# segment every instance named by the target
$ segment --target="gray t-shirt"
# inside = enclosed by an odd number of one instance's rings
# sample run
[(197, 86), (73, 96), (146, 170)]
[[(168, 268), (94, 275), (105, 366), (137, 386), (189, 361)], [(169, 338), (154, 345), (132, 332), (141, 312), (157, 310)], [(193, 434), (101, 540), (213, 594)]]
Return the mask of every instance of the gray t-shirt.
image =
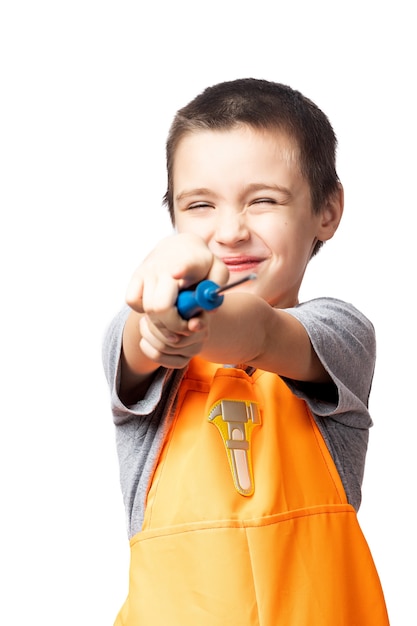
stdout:
[[(376, 349), (374, 328), (370, 321), (352, 305), (334, 298), (318, 298), (285, 310), (300, 321), (306, 329), (316, 353), (332, 378), (333, 384), (320, 385), (284, 379), (293, 393), (307, 402), (338, 469), (349, 502), (358, 510), (361, 500), (361, 490), (369, 431), (372, 423), (367, 407), (374, 371)], [(116, 430), (116, 439), (120, 470), (121, 487), (126, 511), (127, 529), (129, 538), (141, 530), (144, 514), (146, 493), (151, 474), (172, 416), (177, 391), (185, 370), (170, 370), (159, 368), (145, 397), (135, 405), (127, 407), (122, 403), (118, 395), (122, 333), (130, 309), (126, 306), (113, 319), (106, 332), (103, 344), (103, 363), (111, 394), (111, 407)]]

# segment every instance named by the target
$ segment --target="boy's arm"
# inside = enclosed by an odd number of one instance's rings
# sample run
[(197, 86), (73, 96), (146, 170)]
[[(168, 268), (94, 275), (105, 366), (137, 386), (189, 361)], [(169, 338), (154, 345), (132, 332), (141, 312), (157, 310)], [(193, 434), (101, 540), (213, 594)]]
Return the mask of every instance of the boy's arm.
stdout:
[(122, 362), (119, 395), (123, 403), (130, 406), (144, 396), (151, 382), (153, 373), (161, 366), (175, 368), (185, 367), (191, 358), (197, 354), (210, 361), (218, 363), (244, 364), (273, 372), (284, 377), (307, 382), (329, 382), (330, 377), (319, 359), (301, 322), (285, 311), (273, 308), (259, 297), (246, 293), (229, 293), (220, 308), (210, 313), (203, 313), (200, 318), (190, 320), (189, 325), (194, 331), (168, 338), (153, 323), (150, 317), (132, 311), (126, 322), (123, 335)]
[(121, 362), (121, 371), (119, 393), (120, 400), (127, 406), (134, 404), (140, 399), (143, 398), (152, 380), (152, 374), (158, 369), (159, 365), (145, 356), (140, 349), (140, 342), (141, 338), (139, 330), (139, 325), (140, 315), (134, 311), (131, 311), (126, 321), (123, 332)]
[(262, 299), (248, 293), (236, 293), (227, 294), (223, 303), (211, 320), (209, 337), (200, 354), (205, 359), (221, 363), (244, 363), (263, 370), (274, 372), (281, 376), (306, 382), (329, 382), (331, 379), (318, 357), (312, 345), (306, 330), (299, 320), (284, 310), (274, 308)]
[(125, 405), (131, 405), (143, 398), (152, 380), (152, 375), (160, 366), (172, 369), (179, 369), (185, 367), (192, 357), (200, 353), (204, 344), (207, 339), (208, 327), (206, 315), (187, 321), (181, 319), (175, 307), (171, 305), (167, 309), (152, 313), (142, 314), (132, 310), (127, 319), (123, 330), (119, 397)]
[[(137, 393), (146, 390), (151, 374), (160, 366), (171, 368), (185, 367), (191, 358), (197, 354), (212, 362), (228, 364), (245, 364), (276, 373), (284, 377), (307, 382), (328, 382), (330, 378), (313, 348), (304, 326), (293, 316), (283, 310), (275, 309), (259, 297), (248, 293), (235, 293), (227, 294), (221, 307), (209, 313), (205, 312), (189, 321), (187, 331), (167, 335), (166, 328), (161, 330), (161, 317), (131, 314), (125, 327), (124, 342), (124, 375), (122, 374), (122, 389), (127, 393), (133, 392), (137, 400)], [(177, 315), (174, 309), (165, 313), (166, 318)], [(169, 326), (173, 330), (173, 321)]]

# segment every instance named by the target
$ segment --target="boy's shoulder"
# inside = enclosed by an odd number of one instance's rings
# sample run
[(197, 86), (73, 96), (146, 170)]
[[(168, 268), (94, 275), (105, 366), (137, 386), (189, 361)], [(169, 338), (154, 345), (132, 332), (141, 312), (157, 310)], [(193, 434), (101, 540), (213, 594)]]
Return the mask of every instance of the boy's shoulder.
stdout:
[(370, 353), (375, 353), (375, 327), (368, 317), (353, 304), (334, 297), (318, 297), (301, 303), (286, 311), (298, 319), (306, 328), (310, 336), (322, 337), (324, 339), (330, 335), (337, 336), (339, 345), (344, 343), (355, 344), (362, 342)]
[(323, 319), (329, 319), (341, 317), (362, 323), (372, 326), (372, 323), (367, 316), (352, 303), (333, 297), (317, 297), (300, 303), (293, 307), (285, 310), (296, 315), (313, 315)]

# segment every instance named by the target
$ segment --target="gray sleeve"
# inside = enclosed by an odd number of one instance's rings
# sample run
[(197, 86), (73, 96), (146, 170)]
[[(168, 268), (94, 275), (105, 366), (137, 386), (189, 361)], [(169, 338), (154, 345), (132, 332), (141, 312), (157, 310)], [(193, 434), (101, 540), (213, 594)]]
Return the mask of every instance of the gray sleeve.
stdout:
[(161, 367), (157, 371), (145, 397), (132, 406), (125, 406), (120, 399), (118, 394), (123, 331), (130, 309), (126, 306), (115, 316), (105, 332), (102, 353), (104, 370), (110, 391), (112, 416), (116, 427), (116, 443), (119, 462), (120, 482), (126, 514), (126, 524), (129, 538), (141, 529), (144, 514), (146, 494), (150, 476), (163, 441), (166, 428), (172, 415), (178, 386), (183, 374), (183, 370), (167, 370)]
[(161, 368), (156, 372), (154, 380), (145, 397), (134, 405), (128, 407), (123, 404), (120, 399), (118, 393), (120, 381), (120, 369), (123, 331), (130, 309), (126, 306), (114, 317), (104, 336), (102, 355), (105, 374), (110, 391), (111, 407), (114, 421), (116, 425), (120, 425), (132, 419), (136, 419), (145, 416), (149, 416), (156, 408), (161, 398), (163, 388), (170, 376), (171, 372)]
[(324, 417), (331, 417), (350, 426), (368, 429), (372, 424), (368, 411), (368, 402), (375, 368), (376, 344), (374, 328), (371, 322), (351, 304), (333, 298), (319, 298), (302, 304), (287, 311), (302, 323), (320, 360), (332, 379), (337, 391), (334, 402), (329, 402), (309, 394), (309, 386), (292, 381), (286, 381), (296, 394), (305, 398), (316, 415)]
[(333, 385), (313, 385), (285, 379), (293, 393), (307, 402), (333, 458), (343, 483), (348, 501), (358, 510), (361, 502), (361, 492), (369, 435), (369, 428), (373, 425), (368, 410), (368, 404), (375, 366), (376, 345), (374, 328), (370, 321), (352, 305), (336, 299), (320, 298), (302, 304), (287, 311), (301, 322), (306, 329), (316, 353), (332, 379)]

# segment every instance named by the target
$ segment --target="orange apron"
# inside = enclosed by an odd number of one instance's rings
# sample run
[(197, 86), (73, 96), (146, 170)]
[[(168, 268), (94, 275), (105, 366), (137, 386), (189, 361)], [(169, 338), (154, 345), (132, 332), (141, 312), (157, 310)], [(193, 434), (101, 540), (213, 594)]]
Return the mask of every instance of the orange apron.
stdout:
[(347, 502), (343, 486), (331, 456), (305, 402), (295, 397), (279, 377), (268, 372), (256, 371), (252, 377), (238, 369), (219, 367), (196, 358), (191, 363), (180, 389), (174, 421), (165, 441), (149, 488), (143, 529), (132, 538), (129, 594), (114, 626), (385, 626), (389, 624), (382, 589), (369, 549), (358, 523), (355, 510)]

